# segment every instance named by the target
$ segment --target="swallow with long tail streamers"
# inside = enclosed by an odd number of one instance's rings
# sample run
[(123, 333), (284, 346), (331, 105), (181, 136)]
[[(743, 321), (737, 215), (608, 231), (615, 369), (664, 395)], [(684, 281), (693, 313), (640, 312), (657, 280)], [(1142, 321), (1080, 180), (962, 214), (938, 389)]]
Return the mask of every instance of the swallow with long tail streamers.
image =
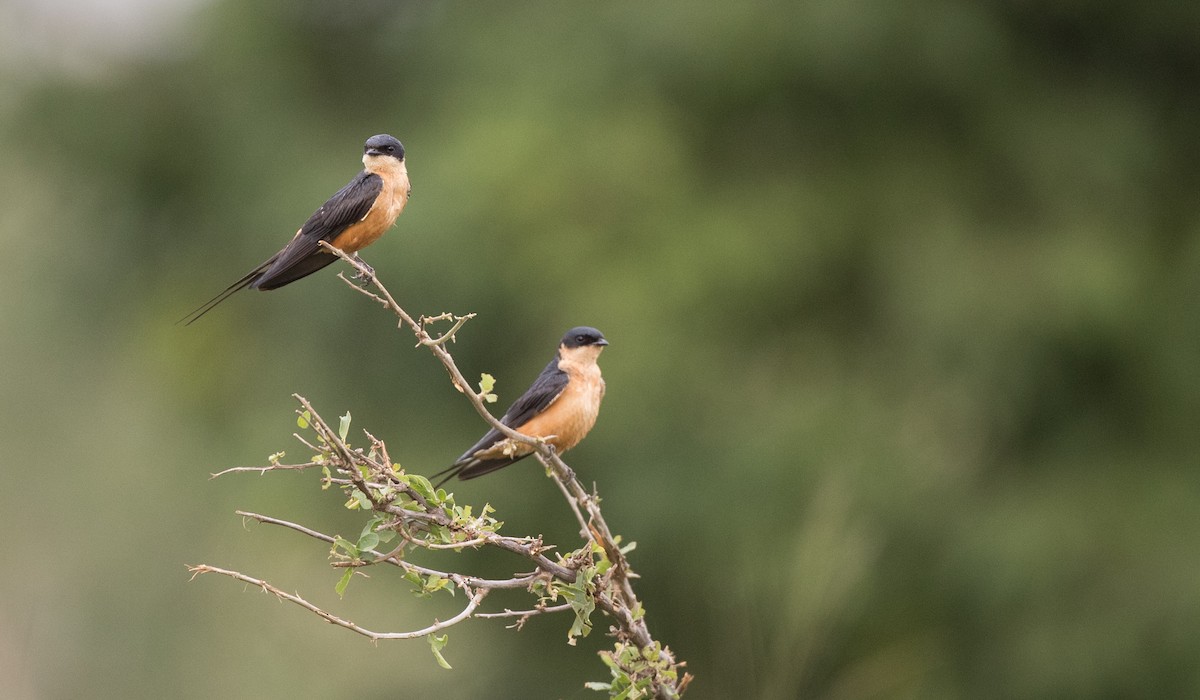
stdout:
[(274, 290), (311, 274), (335, 261), (337, 257), (320, 247), (319, 242), (323, 241), (357, 258), (357, 252), (375, 241), (392, 227), (408, 201), (411, 190), (402, 142), (389, 135), (381, 133), (366, 140), (362, 160), (364, 169), (324, 204), (308, 219), (284, 248), (232, 284), (219, 294), (181, 319), (188, 326), (237, 291), (248, 287), (261, 290)]

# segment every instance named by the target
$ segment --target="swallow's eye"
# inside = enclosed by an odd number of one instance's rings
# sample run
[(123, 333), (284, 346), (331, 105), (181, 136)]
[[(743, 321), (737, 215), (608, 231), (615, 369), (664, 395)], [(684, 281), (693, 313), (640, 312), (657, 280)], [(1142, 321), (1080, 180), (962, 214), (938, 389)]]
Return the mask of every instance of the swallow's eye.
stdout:
[(584, 335), (578, 335), (575, 339), (580, 343), (585, 345), (588, 340), (588, 336)]
[(390, 145), (384, 146), (384, 150), (389, 153), (391, 153), (395, 151), (394, 146)]

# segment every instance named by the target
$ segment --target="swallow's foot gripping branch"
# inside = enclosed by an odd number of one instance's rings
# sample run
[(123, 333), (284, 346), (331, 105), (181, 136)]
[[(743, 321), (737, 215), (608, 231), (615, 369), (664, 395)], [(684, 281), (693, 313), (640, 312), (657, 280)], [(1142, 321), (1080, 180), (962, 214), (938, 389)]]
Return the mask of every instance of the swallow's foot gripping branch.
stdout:
[(370, 285), (375, 280), (375, 272), (373, 268), (364, 261), (361, 258), (356, 252), (352, 257), (355, 263), (357, 270), (353, 277), (353, 279), (359, 282), (359, 286), (364, 288)]

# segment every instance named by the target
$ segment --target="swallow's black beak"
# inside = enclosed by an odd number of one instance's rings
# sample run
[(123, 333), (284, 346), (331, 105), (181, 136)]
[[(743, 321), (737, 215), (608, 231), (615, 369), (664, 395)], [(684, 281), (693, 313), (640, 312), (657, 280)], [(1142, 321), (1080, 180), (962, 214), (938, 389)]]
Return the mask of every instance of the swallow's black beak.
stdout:
[(376, 148), (370, 148), (366, 150), (366, 154), (372, 156), (379, 156), (384, 155), (384, 152)]
[(594, 345), (601, 346), (605, 346), (609, 345), (609, 341), (603, 338), (599, 338), (594, 344)]

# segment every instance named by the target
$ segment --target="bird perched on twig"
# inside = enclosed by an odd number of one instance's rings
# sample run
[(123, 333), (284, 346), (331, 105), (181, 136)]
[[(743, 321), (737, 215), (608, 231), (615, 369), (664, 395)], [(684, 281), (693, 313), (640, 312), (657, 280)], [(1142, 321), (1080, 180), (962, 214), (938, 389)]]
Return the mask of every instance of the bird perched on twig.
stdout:
[[(590, 327), (582, 326), (571, 329), (563, 336), (556, 355), (536, 379), (528, 390), (511, 405), (499, 420), (503, 424), (529, 437), (542, 438), (560, 453), (565, 452), (579, 443), (594, 426), (606, 387), (596, 360), (608, 342), (600, 331)], [(498, 429), (491, 429), (446, 470), (435, 474), (434, 478), (444, 475), (437, 486), (456, 476), (463, 480), (478, 477), (517, 462), (533, 452), (533, 446), (506, 437)]]
[(357, 258), (357, 251), (371, 244), (393, 225), (408, 201), (411, 191), (402, 143), (391, 135), (381, 134), (369, 138), (364, 145), (363, 170), (324, 204), (309, 218), (285, 247), (207, 302), (182, 318), (188, 326), (236, 292), (247, 287), (263, 290), (272, 290), (302, 278), (334, 262), (338, 258), (318, 245), (323, 240)]

